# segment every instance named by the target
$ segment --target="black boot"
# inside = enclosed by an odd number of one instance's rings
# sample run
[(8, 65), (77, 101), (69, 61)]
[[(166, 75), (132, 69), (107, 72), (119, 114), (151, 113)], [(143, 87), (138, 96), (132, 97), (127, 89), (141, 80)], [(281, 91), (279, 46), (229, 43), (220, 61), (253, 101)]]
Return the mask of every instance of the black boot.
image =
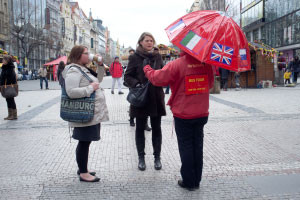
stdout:
[(160, 170), (162, 167), (162, 166), (160, 158), (155, 158), (154, 163), (154, 167), (156, 170)]
[(144, 171), (146, 168), (145, 160), (144, 157), (140, 157), (139, 160), (138, 166), (139, 170)]
[(130, 126), (134, 127), (135, 125), (133, 116), (132, 118), (131, 116), (129, 122), (130, 120)]

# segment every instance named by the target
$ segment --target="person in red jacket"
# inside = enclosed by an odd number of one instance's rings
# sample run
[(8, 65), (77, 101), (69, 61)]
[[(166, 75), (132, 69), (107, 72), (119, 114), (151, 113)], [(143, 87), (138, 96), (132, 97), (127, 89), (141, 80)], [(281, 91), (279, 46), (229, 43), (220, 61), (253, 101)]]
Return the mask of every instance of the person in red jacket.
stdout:
[(202, 63), (186, 53), (182, 52), (180, 58), (170, 62), (160, 70), (154, 70), (148, 65), (144, 67), (144, 71), (145, 75), (154, 86), (163, 86), (170, 85), (172, 93), (168, 103), (174, 116), (175, 126), (179, 149), (179, 152), (182, 164), (181, 171), (182, 180), (178, 180), (178, 185), (183, 188), (187, 189), (191, 191), (199, 188), (199, 185), (202, 177), (203, 159), (203, 141), (204, 133), (203, 129), (208, 120), (209, 112), (209, 89), (213, 87), (214, 78), (211, 65)]
[(112, 82), (111, 94), (114, 94), (114, 89), (116, 80), (118, 83), (118, 92), (119, 90), (118, 94), (125, 94), (120, 90), (122, 89), (121, 80), (122, 75), (123, 71), (123, 69), (121, 63), (119, 61), (119, 57), (115, 57), (114, 61), (111, 65), (109, 70), (112, 76), (113, 81)]

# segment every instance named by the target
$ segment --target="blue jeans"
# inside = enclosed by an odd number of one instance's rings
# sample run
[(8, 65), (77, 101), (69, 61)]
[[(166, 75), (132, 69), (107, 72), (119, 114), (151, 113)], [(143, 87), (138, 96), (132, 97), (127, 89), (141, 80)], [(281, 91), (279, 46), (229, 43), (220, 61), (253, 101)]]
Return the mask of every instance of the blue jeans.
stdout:
[(175, 123), (175, 128), (178, 142), (179, 152), (182, 164), (180, 170), (183, 182), (187, 187), (198, 187), (202, 178), (203, 158), (203, 142), (204, 134), (203, 129), (208, 120), (208, 117), (205, 117), (193, 119), (183, 119), (174, 117)]
[(46, 89), (48, 89), (48, 82), (47, 77), (40, 77), (40, 88), (43, 89), (43, 79), (45, 81), (46, 85)]

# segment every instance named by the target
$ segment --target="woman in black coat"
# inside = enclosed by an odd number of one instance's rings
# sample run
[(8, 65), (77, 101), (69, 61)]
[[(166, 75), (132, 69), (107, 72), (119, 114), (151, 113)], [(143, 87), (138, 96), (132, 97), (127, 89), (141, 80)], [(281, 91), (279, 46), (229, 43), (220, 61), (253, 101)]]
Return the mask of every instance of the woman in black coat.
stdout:
[[(154, 166), (156, 170), (160, 170), (162, 166), (161, 164), (160, 157), (162, 140), (161, 125), (161, 117), (166, 115), (165, 105), (164, 98), (164, 93), (162, 87), (158, 87), (154, 86), (151, 83), (149, 84), (147, 102), (145, 106), (140, 108), (135, 106), (131, 105), (130, 110), (130, 116), (135, 117), (136, 119), (136, 144), (139, 160), (138, 168), (143, 171), (146, 167), (144, 158), (145, 140), (144, 130), (146, 121), (148, 116), (150, 116), (151, 125), (152, 129), (152, 141), (154, 152), (153, 154), (155, 159)], [(138, 46), (135, 53), (130, 57), (127, 69), (124, 76), (125, 80), (125, 84), (130, 88), (138, 87), (142, 84), (146, 83), (148, 80), (145, 76), (143, 69), (144, 66), (148, 64), (154, 69), (161, 69), (163, 66), (163, 61), (160, 54), (153, 52), (153, 48), (155, 43), (155, 40), (151, 33), (144, 32), (140, 37), (138, 41)]]
[[(14, 71), (15, 66), (14, 66), (12, 57), (8, 55), (5, 55), (3, 59), (2, 72), (1, 71), (0, 82), (0, 86), (15, 84), (17, 83), (15, 69)], [(17, 111), (15, 102), (14, 98), (6, 98), (8, 110), (8, 116), (3, 120), (16, 120), (17, 118)]]

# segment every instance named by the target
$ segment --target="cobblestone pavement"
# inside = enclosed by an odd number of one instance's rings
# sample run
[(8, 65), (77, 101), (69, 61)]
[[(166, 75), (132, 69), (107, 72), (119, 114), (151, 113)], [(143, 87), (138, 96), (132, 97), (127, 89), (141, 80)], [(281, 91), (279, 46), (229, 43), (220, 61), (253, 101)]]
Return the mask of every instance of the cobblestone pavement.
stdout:
[[(77, 168), (75, 158), (76, 140), (70, 140), (69, 130), (67, 124), (59, 118), (59, 112), (60, 90), (53, 90), (59, 87), (53, 83), (53, 87), (48, 90), (42, 90), (27, 88), (35, 82), (22, 83), (23, 90), (16, 99), (19, 115), (18, 121), (2, 121), (7, 112), (5, 99), (0, 98), (0, 199), (177, 199), (300, 199), (300, 101), (300, 87), (290, 88), (254, 89), (244, 89), (240, 91), (229, 90), (218, 95), (211, 95), (210, 106), (210, 119), (205, 128), (204, 169), (200, 190), (189, 192), (177, 186), (177, 181), (180, 177), (180, 162), (176, 137), (171, 113), (168, 108), (168, 115), (162, 119), (163, 142), (162, 149), (162, 159), (163, 169), (159, 171), (154, 170), (150, 132), (146, 132), (146, 171), (140, 172), (137, 168), (137, 156), (134, 135), (135, 128), (128, 126), (128, 104), (125, 98), (128, 90), (124, 89), (125, 95), (111, 95), (109, 89), (105, 90), (110, 116), (110, 121), (102, 124), (101, 141), (92, 143), (90, 153), (89, 168), (96, 171), (101, 180), (99, 183), (85, 183), (79, 182), (76, 172)], [(170, 97), (166, 94), (166, 101)]]

